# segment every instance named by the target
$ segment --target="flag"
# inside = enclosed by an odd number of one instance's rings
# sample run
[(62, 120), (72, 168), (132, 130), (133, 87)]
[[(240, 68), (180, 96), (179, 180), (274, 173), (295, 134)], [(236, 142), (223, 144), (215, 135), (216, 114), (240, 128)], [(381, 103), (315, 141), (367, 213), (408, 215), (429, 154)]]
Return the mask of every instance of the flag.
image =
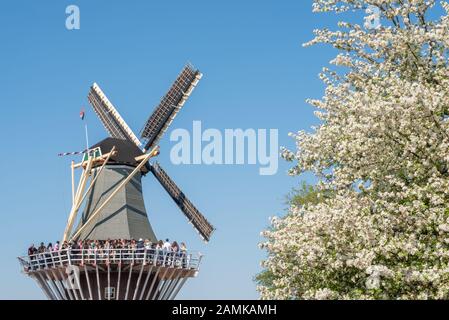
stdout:
[(83, 108), (80, 113), (80, 116), (81, 120), (84, 120), (85, 116), (85, 112)]
[(57, 155), (61, 157), (64, 156), (78, 155), (87, 153), (89, 150), (85, 149), (87, 150), (82, 151), (68, 152), (60, 153)]

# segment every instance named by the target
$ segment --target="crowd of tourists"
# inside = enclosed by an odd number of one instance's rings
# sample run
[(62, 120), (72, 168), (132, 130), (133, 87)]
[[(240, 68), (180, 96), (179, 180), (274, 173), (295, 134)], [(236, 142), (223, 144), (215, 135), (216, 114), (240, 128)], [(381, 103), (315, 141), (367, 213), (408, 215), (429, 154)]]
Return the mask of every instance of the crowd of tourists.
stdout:
[(61, 259), (65, 261), (68, 257), (76, 262), (80, 260), (88, 262), (96, 261), (98, 259), (107, 259), (113, 262), (118, 261), (144, 258), (150, 261), (152, 260), (158, 264), (170, 264), (175, 263), (184, 267), (187, 262), (187, 247), (183, 241), (179, 245), (176, 241), (170, 242), (168, 238), (164, 241), (160, 240), (154, 243), (147, 239), (132, 240), (123, 239), (113, 240), (110, 239), (106, 240), (92, 240), (66, 241), (61, 244), (60, 241), (46, 245), (42, 242), (37, 248), (33, 243), (28, 249), (28, 254), (31, 263), (39, 261), (40, 264), (54, 262), (55, 259)]

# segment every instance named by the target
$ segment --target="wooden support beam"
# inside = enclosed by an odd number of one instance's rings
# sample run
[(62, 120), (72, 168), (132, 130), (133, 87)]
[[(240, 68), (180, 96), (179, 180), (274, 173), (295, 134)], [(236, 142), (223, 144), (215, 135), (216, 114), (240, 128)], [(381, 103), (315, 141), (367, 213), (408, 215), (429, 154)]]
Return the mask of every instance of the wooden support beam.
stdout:
[[(149, 158), (159, 155), (160, 151), (160, 147), (158, 146), (154, 148), (153, 149), (149, 154), (151, 154), (151, 157)], [(135, 161), (138, 162), (140, 162), (146, 158), (147, 154), (143, 154), (143, 155), (135, 157)]]
[(136, 161), (139, 162), (143, 160), (144, 158), (145, 160), (146, 154), (143, 154), (143, 155), (136, 157), (135, 158)]

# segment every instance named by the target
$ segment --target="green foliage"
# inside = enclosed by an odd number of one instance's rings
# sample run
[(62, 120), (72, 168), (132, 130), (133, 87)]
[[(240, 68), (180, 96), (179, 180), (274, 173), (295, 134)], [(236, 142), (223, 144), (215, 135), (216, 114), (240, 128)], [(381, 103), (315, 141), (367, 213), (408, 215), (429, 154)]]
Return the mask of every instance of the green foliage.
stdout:
[(294, 188), (286, 197), (286, 205), (300, 207), (310, 204), (316, 204), (321, 203), (324, 199), (332, 196), (332, 194), (329, 190), (324, 192), (317, 189), (319, 188), (315, 186), (302, 181), (298, 188)]
[(265, 270), (256, 275), (256, 276), (254, 280), (257, 284), (268, 288), (273, 288), (274, 286), (273, 282), (275, 279), (275, 277), (273, 273), (269, 270)]

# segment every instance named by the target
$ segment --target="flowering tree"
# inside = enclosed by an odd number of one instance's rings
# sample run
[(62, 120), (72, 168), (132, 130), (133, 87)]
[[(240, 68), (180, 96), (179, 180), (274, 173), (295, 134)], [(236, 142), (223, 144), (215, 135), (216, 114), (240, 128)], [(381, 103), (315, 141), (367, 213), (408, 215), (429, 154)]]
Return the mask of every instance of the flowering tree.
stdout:
[(323, 197), (321, 201), (291, 207), (288, 215), (283, 218), (273, 218), (271, 227), (262, 233), (267, 240), (260, 246), (268, 251), (268, 258), (261, 264), (270, 275), (270, 283), (257, 287), (264, 299), (449, 299), (449, 13), (449, 4), (445, 2), (437, 3), (433, 0), (314, 0), (313, 8), (315, 12), (368, 12), (365, 26), (341, 22), (337, 31), (316, 30), (314, 39), (305, 46), (323, 43), (331, 45), (340, 52), (331, 63), (338, 66), (335, 71), (325, 68), (320, 76), (326, 85), (325, 96), (319, 100), (309, 100), (322, 124), (311, 133), (299, 132), (293, 135), (297, 146), (297, 151), (283, 150), (283, 158), (295, 163), (289, 174), (299, 175), (306, 171), (313, 172), (319, 179), (318, 187), (322, 195), (332, 193), (332, 197)]

